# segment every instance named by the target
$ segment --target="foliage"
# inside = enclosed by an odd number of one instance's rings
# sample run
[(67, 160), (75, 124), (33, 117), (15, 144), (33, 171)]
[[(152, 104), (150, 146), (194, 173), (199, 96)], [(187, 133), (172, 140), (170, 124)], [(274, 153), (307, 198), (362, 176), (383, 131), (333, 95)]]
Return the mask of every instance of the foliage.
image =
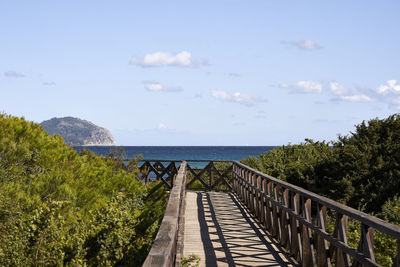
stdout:
[[(242, 160), (243, 163), (270, 175), (343, 203), (357, 209), (377, 216), (391, 223), (400, 225), (400, 198), (399, 194), (400, 182), (400, 115), (396, 114), (384, 119), (373, 119), (355, 126), (355, 131), (346, 136), (339, 136), (337, 141), (331, 142), (316, 142), (306, 139), (305, 143), (283, 146), (261, 155), (256, 158), (252, 157)], [(396, 240), (376, 230), (374, 236), (375, 255), (377, 262), (384, 266), (391, 266), (396, 252)], [(349, 244), (356, 249), (360, 238), (360, 223), (350, 220), (348, 231)], [(334, 222), (330, 222), (327, 227), (333, 231)]]
[[(376, 262), (382, 266), (393, 266), (393, 260), (396, 255), (396, 239), (390, 236), (379, 231), (374, 231), (373, 240), (374, 247), (375, 257)], [(360, 230), (361, 224), (358, 220), (351, 219), (348, 223), (348, 228), (347, 232), (348, 236), (348, 244), (355, 249), (357, 249), (361, 236), (361, 232)]]
[(356, 131), (347, 136), (339, 136), (339, 140), (335, 143), (334, 148), (337, 159), (336, 169), (340, 170), (337, 174), (351, 182), (356, 191), (350, 197), (348, 204), (353, 207), (368, 212), (380, 212), (382, 205), (389, 199), (393, 197), (397, 194), (400, 187), (400, 115), (396, 114), (382, 120), (375, 119), (356, 125)]
[(306, 139), (305, 143), (283, 146), (261, 155), (257, 158), (250, 157), (241, 161), (246, 164), (270, 175), (341, 202), (360, 210), (375, 214), (380, 212), (384, 203), (396, 195), (400, 186), (400, 115), (396, 114), (382, 120), (375, 119), (356, 125), (356, 131), (346, 136), (339, 136), (338, 140), (333, 142), (316, 142)]
[(163, 215), (167, 198), (164, 187), (158, 184), (146, 185), (135, 180), (138, 170), (135, 160), (125, 165), (119, 156), (100, 157), (89, 151), (82, 151), (80, 155), (65, 144), (60, 136), (50, 136), (37, 124), (6, 115), (0, 115), (0, 237), (0, 266), (87, 265), (91, 266), (140, 265), (146, 256)]
[(199, 266), (200, 262), (200, 257), (198, 255), (194, 254), (191, 254), (187, 257), (183, 257), (182, 260), (182, 267), (195, 267)]
[(305, 143), (282, 146), (274, 149), (265, 154), (260, 155), (256, 158), (252, 157), (242, 160), (243, 163), (251, 167), (259, 170), (272, 176), (328, 197), (333, 198), (341, 202), (345, 202), (354, 189), (351, 184), (347, 180), (340, 177), (332, 177), (332, 173), (335, 172), (334, 166), (336, 163), (333, 150), (330, 143), (322, 142), (315, 142), (307, 138)]
[(397, 195), (392, 198), (387, 200), (383, 206), (382, 205), (382, 210), (380, 214), (379, 213), (380, 217), (389, 222), (400, 226), (400, 195)]

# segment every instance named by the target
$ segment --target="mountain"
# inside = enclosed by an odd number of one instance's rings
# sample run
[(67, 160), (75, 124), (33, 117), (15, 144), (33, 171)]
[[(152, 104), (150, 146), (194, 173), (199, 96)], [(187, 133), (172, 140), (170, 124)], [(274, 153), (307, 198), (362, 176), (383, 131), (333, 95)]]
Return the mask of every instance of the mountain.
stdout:
[(54, 118), (42, 122), (41, 125), (48, 134), (53, 135), (55, 134), (60, 135), (64, 138), (64, 140), (68, 145), (81, 146), (112, 146), (116, 145), (113, 137), (110, 132), (106, 129), (98, 126), (88, 121), (77, 118), (71, 117), (64, 117), (62, 118)]

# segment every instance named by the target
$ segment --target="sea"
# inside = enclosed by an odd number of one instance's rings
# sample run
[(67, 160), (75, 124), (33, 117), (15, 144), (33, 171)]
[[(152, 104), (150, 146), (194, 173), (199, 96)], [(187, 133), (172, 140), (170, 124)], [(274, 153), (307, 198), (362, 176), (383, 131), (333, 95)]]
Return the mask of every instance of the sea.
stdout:
[(143, 159), (172, 160), (226, 160), (230, 161), (235, 160), (240, 160), (251, 156), (255, 157), (261, 154), (266, 153), (276, 147), (274, 146), (120, 146), (79, 146), (74, 147), (78, 152), (84, 149), (90, 150), (99, 155), (108, 155), (117, 152), (122, 148), (122, 156), (127, 159), (132, 159), (140, 156)]

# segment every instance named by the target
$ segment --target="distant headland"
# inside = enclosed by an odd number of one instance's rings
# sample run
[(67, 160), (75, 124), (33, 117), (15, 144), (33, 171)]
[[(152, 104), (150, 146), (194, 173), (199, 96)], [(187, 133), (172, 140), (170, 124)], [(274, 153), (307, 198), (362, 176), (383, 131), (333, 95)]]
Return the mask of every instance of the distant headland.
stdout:
[(64, 138), (64, 140), (68, 145), (79, 146), (115, 146), (116, 144), (114, 139), (109, 130), (98, 126), (88, 121), (77, 118), (71, 117), (65, 117), (61, 118), (53, 118), (49, 120), (44, 121), (40, 123), (43, 128), (48, 134), (53, 135), (55, 134), (60, 135)]

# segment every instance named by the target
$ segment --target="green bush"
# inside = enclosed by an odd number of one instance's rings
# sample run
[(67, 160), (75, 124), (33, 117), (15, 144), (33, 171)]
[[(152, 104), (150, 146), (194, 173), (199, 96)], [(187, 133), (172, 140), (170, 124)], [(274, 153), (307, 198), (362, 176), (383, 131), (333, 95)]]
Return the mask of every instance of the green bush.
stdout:
[(350, 197), (347, 204), (355, 208), (368, 212), (379, 213), (383, 204), (397, 194), (400, 186), (400, 115), (396, 114), (384, 119), (375, 119), (356, 125), (355, 132), (347, 136), (339, 136), (339, 140), (334, 145), (334, 149), (337, 159), (337, 163), (335, 167), (337, 171), (336, 175), (342, 177), (351, 182), (352, 186), (357, 189)]
[(146, 185), (136, 180), (138, 172), (136, 162), (132, 161), (126, 166), (119, 157), (100, 157), (89, 151), (82, 151), (81, 155), (65, 144), (60, 136), (50, 136), (37, 124), (6, 115), (0, 115), (0, 237), (0, 266), (44, 266), (75, 265), (104, 266), (127, 265), (140, 266), (147, 254), (157, 230), (165, 209), (167, 195), (164, 187), (157, 183)]
[[(400, 115), (396, 114), (384, 119), (373, 119), (355, 126), (355, 131), (346, 136), (339, 136), (338, 140), (333, 142), (316, 142), (306, 139), (305, 143), (283, 146), (261, 155), (256, 158), (252, 157), (242, 160), (243, 163), (270, 175), (343, 203), (354, 208), (377, 216), (391, 223), (400, 225), (400, 198), (399, 194), (400, 182)], [(385, 266), (391, 266), (396, 252), (396, 240), (378, 231), (375, 231), (374, 244), (377, 262)], [(356, 249), (360, 238), (360, 223), (350, 221), (348, 232), (350, 245)], [(334, 222), (329, 222), (328, 226), (333, 232)]]
[(241, 161), (246, 164), (270, 175), (341, 202), (363, 211), (376, 214), (380, 212), (384, 203), (396, 195), (400, 186), (400, 115), (396, 114), (382, 120), (375, 119), (356, 125), (356, 131), (346, 136), (339, 136), (338, 141), (328, 142), (315, 142), (307, 139), (304, 144), (282, 146), (256, 158), (251, 157)]
[(340, 177), (336, 177), (331, 174), (336, 173), (335, 167), (336, 163), (335, 154), (330, 143), (322, 142), (317, 142), (307, 139), (305, 143), (294, 145), (288, 145), (279, 147), (272, 150), (265, 154), (259, 155), (257, 158), (251, 157), (242, 160), (243, 163), (279, 179), (294, 184), (303, 188), (334, 199), (344, 203), (348, 200), (354, 189), (349, 181)]

